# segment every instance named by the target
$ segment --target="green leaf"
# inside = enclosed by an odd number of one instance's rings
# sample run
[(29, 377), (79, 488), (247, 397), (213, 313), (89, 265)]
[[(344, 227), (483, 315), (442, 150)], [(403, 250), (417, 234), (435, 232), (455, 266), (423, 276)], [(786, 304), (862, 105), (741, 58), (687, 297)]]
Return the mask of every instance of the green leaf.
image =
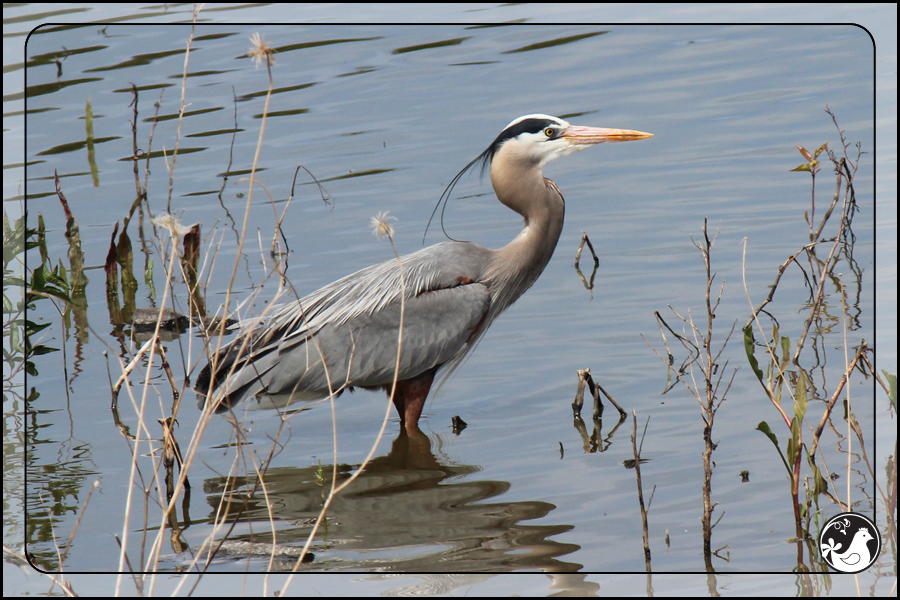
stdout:
[(71, 302), (69, 295), (65, 292), (56, 287), (51, 288), (46, 286), (42, 292), (48, 295), (59, 299), (67, 303)]
[(895, 415), (897, 411), (897, 379), (896, 375), (883, 370), (883, 373), (888, 382), (890, 390), (889, 395), (889, 399), (893, 407)]
[(44, 287), (45, 277), (45, 267), (43, 264), (36, 268), (33, 273), (31, 280), (30, 288), (35, 291), (42, 292)]
[(23, 350), (20, 345), (19, 340), (19, 327), (13, 326), (8, 329), (4, 329), (4, 333), (9, 332), (10, 340), (10, 346), (11, 350), (18, 352), (22, 352)]
[(758, 362), (754, 355), (755, 351), (755, 342), (751, 327), (748, 326), (744, 331), (744, 344), (749, 363), (753, 371), (761, 383), (763, 380), (763, 374), (759, 367)]
[(42, 265), (48, 261), (48, 251), (46, 245), (46, 228), (42, 214), (39, 211), (38, 216), (38, 227), (36, 232), (37, 242), (40, 252)]
[(762, 432), (770, 439), (776, 448), (788, 473), (789, 476), (792, 476), (792, 472), (786, 461), (784, 456), (780, 448), (779, 443), (777, 438), (765, 421), (761, 421), (757, 426), (756, 429)]
[(800, 369), (795, 394), (794, 410), (796, 419), (799, 423), (803, 420), (808, 404), (806, 374)]
[(789, 171), (802, 171), (811, 172), (810, 165), (805, 163), (804, 163), (795, 168), (794, 168)]
[(779, 369), (783, 374), (787, 374), (787, 369), (790, 363), (790, 340), (788, 336), (782, 336), (781, 341), (782, 356), (779, 365)]
[(827, 489), (827, 482), (821, 474), (821, 472), (817, 466), (813, 461), (811, 456), (807, 456), (808, 463), (813, 473), (814, 484), (813, 491), (816, 496), (828, 490)]
[(31, 356), (47, 354), (53, 352), (59, 351), (59, 349), (46, 346), (42, 345), (39, 345), (32, 348)]
[(29, 320), (25, 320), (24, 324), (26, 335), (30, 336), (37, 333), (51, 325), (51, 323), (46, 323), (40, 324)]
[(789, 441), (787, 450), (788, 460), (791, 465), (795, 464), (797, 457), (797, 452), (799, 452), (801, 441), (800, 437), (801, 433), (800, 427), (801, 421), (795, 417), (791, 421), (791, 438)]

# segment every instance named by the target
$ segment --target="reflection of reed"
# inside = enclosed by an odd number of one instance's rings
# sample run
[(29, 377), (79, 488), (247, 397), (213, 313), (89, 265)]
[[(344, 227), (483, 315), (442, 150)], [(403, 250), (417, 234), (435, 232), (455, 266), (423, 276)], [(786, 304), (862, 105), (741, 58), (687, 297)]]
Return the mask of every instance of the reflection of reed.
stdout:
[[(442, 465), (435, 456), (425, 434), (411, 435), (402, 430), (389, 454), (373, 459), (362, 474), (331, 502), (323, 531), (324, 540), (315, 544), (316, 559), (312, 566), (319, 569), (383, 569), (409, 571), (508, 571), (516, 569), (546, 569), (561, 572), (575, 572), (581, 565), (559, 561), (555, 558), (576, 551), (578, 546), (553, 541), (548, 538), (570, 530), (570, 525), (521, 525), (522, 521), (546, 517), (556, 506), (542, 501), (485, 502), (506, 492), (510, 483), (498, 481), (476, 481), (468, 478), (479, 469), (472, 465)], [(270, 468), (264, 478), (267, 499), (260, 493), (249, 499), (241, 491), (258, 487), (256, 478), (212, 478), (203, 484), (211, 507), (225, 506), (226, 522), (240, 516), (242, 523), (269, 523), (270, 511), (276, 516), (278, 554), (284, 555), (280, 545), (301, 548), (322, 505), (322, 492), (316, 476), (320, 466)], [(260, 535), (231, 536), (231, 541), (271, 541), (271, 532)], [(339, 465), (339, 479), (347, 479), (354, 466)], [(293, 569), (296, 558), (284, 560), (279, 569)], [(259, 568), (265, 569), (272, 549), (259, 559)], [(332, 467), (323, 465), (323, 473), (332, 473)], [(233, 551), (227, 558), (235, 560)]]
[(138, 283), (133, 273), (133, 257), (131, 240), (127, 233), (127, 228), (123, 228), (123, 230), (116, 245), (116, 259), (121, 268), (121, 283), (123, 298), (123, 309), (122, 316), (125, 323), (130, 320), (136, 305), (136, 292), (138, 287)]
[(88, 328), (86, 291), (88, 280), (84, 272), (84, 254), (81, 247), (80, 233), (78, 224), (71, 211), (67, 200), (62, 190), (58, 175), (54, 173), (56, 192), (66, 217), (66, 231), (65, 236), (69, 244), (67, 254), (69, 261), (70, 306), (65, 310), (70, 311), (74, 319), (75, 329), (74, 335), (76, 342), (73, 365), (73, 372), (68, 384), (71, 384), (81, 371), (81, 366), (84, 356), (83, 349), (88, 340)]
[(183, 240), (183, 253), (181, 258), (182, 272), (189, 291), (189, 297), (192, 317), (206, 318), (205, 300), (201, 292), (201, 287), (198, 277), (198, 271), (200, 251), (200, 223), (194, 223), (189, 232), (185, 233)]
[[(595, 252), (592, 244), (586, 233), (583, 231), (582, 239), (577, 251), (575, 259), (574, 267), (586, 289), (592, 292), (593, 290), (595, 276), (599, 265), (599, 259)], [(580, 268), (580, 259), (583, 248), (586, 243), (593, 257), (593, 266), (589, 280), (586, 279)], [(591, 293), (591, 299), (593, 297)]]
[[(584, 453), (602, 452), (608, 447), (615, 432), (624, 421), (628, 413), (597, 383), (593, 379), (590, 372), (590, 368), (585, 369), (575, 369), (578, 377), (578, 383), (575, 398), (572, 404), (574, 422), (574, 426), (582, 438)], [(605, 438), (606, 444), (601, 444), (602, 419), (603, 405), (600, 398), (601, 391), (619, 412), (619, 418), (617, 423)], [(594, 400), (592, 419), (594, 426), (592, 433), (588, 436), (585, 424), (581, 416), (584, 398), (584, 391), (587, 386)]]

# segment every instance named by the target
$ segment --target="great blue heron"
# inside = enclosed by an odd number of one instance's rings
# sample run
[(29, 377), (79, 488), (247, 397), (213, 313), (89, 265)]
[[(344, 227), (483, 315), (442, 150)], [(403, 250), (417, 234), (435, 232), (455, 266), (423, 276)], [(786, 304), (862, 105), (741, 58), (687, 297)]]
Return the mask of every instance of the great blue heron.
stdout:
[[(549, 262), (563, 228), (565, 204), (558, 187), (541, 173), (548, 162), (601, 143), (646, 139), (653, 135), (637, 131), (573, 126), (560, 118), (535, 113), (512, 120), (483, 153), (454, 177), (441, 199), (445, 199), (464, 172), (480, 163), (482, 172), (489, 167), (492, 185), (499, 201), (524, 217), (524, 228), (516, 238), (498, 251), (467, 241), (446, 241), (401, 257), (405, 286), (405, 306), (398, 383), (392, 400), (407, 431), (414, 433), (427, 396), (438, 370), (455, 368), (477, 343), (494, 319), (531, 287)], [(247, 396), (267, 395), (292, 400), (318, 399), (348, 387), (381, 388), (391, 394), (397, 357), (402, 291), (399, 262), (393, 259), (361, 270), (324, 287), (300, 300), (274, 307), (269, 318), (244, 325), (245, 333), (220, 350), (200, 373), (195, 386), (202, 409), (208, 395), (219, 413)]]

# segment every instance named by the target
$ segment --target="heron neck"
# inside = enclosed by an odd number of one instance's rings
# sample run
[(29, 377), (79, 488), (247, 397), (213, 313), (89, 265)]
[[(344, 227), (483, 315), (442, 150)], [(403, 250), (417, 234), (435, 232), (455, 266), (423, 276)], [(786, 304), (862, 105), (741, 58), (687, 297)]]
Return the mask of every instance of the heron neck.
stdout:
[(499, 310), (505, 309), (527, 290), (538, 278), (552, 257), (563, 227), (565, 207), (563, 199), (553, 182), (543, 177), (539, 169), (530, 177), (525, 178), (496, 173), (492, 170), (492, 182), (496, 195), (501, 202), (524, 217), (525, 227), (510, 243), (494, 252), (494, 259), (488, 273), (488, 280), (494, 284), (495, 298)]

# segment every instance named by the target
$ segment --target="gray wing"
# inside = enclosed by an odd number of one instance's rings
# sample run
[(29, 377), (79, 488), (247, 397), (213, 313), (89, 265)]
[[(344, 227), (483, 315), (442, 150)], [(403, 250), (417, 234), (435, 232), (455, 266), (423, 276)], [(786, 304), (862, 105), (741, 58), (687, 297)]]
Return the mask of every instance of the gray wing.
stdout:
[[(321, 397), (344, 386), (374, 387), (391, 384), (396, 367), (401, 306), (399, 299), (370, 315), (360, 315), (340, 325), (325, 325), (313, 336), (300, 341), (295, 337), (282, 343), (272, 355), (271, 370), (259, 379), (267, 392), (274, 394), (293, 394), (298, 391), (307, 393), (307, 397)], [(398, 381), (408, 379), (447, 362), (466, 349), (467, 344), (475, 338), (490, 308), (490, 299), (486, 286), (473, 283), (426, 292), (406, 300), (403, 322), (403, 332)], [(326, 376), (322, 355), (328, 372)]]
[[(321, 397), (344, 386), (379, 386), (393, 382), (401, 304), (400, 267), (395, 259), (356, 272), (297, 301), (275, 307), (272, 317), (256, 323), (219, 353), (213, 390), (224, 382), (225, 408), (251, 394), (292, 394), (296, 399)], [(442, 364), (465, 352), (484, 324), (491, 302), (487, 287), (478, 283), (491, 251), (470, 242), (444, 242), (401, 258), (407, 293), (399, 380), (409, 378)], [(199, 375), (195, 389), (204, 394), (208, 393), (212, 377), (209, 364)]]
[[(299, 300), (276, 307), (266, 328), (276, 336), (286, 340), (295, 337), (305, 337), (327, 324), (341, 325), (358, 316), (375, 314), (400, 298), (402, 290), (400, 279), (400, 268), (396, 258), (368, 267), (334, 282)], [(491, 251), (471, 242), (444, 242), (401, 257), (406, 287), (406, 299), (413, 298), (427, 291), (456, 287), (467, 281), (480, 281)]]

